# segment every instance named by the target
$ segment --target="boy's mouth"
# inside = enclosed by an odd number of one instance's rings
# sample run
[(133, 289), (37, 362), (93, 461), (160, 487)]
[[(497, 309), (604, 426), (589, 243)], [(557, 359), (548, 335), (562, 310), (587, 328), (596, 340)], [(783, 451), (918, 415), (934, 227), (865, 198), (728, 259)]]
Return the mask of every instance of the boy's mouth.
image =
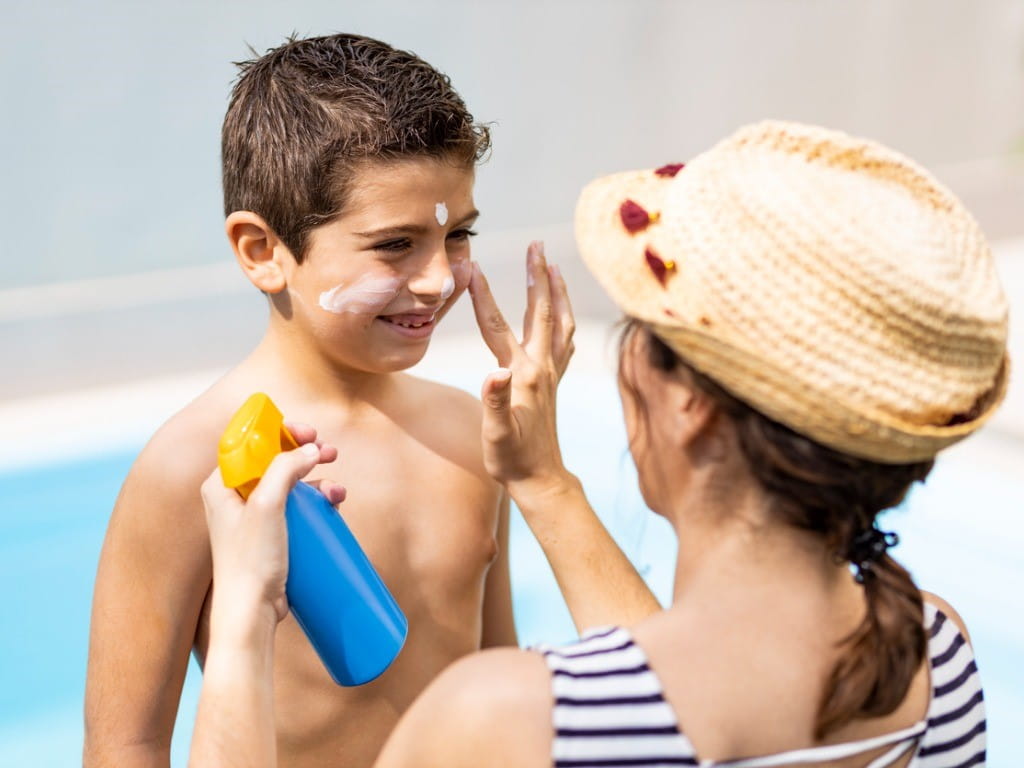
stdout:
[(430, 336), (434, 327), (437, 312), (420, 313), (402, 313), (391, 315), (382, 315), (377, 318), (388, 324), (395, 330), (405, 336), (418, 337)]

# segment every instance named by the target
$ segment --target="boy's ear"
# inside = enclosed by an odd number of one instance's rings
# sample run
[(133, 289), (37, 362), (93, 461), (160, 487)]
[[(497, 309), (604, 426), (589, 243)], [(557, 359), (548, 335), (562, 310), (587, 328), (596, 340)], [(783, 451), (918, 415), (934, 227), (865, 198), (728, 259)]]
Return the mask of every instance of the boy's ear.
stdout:
[(294, 264), (294, 257), (267, 222), (259, 215), (250, 211), (236, 211), (229, 214), (225, 222), (225, 230), (239, 264), (251, 282), (260, 290), (269, 294), (279, 293), (287, 287), (288, 263)]

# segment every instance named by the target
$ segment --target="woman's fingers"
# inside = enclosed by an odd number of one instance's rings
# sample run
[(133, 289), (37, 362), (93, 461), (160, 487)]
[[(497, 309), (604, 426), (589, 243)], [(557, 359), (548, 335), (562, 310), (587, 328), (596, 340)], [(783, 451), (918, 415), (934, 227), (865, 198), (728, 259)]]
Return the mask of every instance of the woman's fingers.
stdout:
[(551, 289), (543, 242), (535, 241), (530, 244), (527, 253), (527, 305), (524, 320), (523, 346), (537, 355), (544, 356), (550, 348), (554, 319), (552, 304)]
[(241, 507), (244, 503), (236, 490), (225, 486), (220, 470), (218, 466), (201, 485), (201, 495), (208, 510), (212, 507), (220, 508), (230, 506), (236, 506)]
[(487, 376), (484, 382), (481, 394), (481, 399), (484, 405), (483, 426), (483, 437), (490, 442), (498, 442), (514, 433), (515, 426), (511, 408), (511, 388), (512, 371), (506, 368), (501, 368)]
[(575, 321), (565, 281), (557, 265), (552, 265), (549, 269), (554, 325), (552, 345), (552, 355), (559, 375), (563, 374), (574, 351), (573, 338), (575, 330)]
[(315, 488), (328, 499), (331, 504), (335, 506), (343, 502), (347, 495), (347, 491), (344, 486), (326, 479), (308, 480), (309, 484)]
[(497, 359), (499, 366), (508, 367), (512, 361), (519, 344), (497, 305), (486, 280), (478, 264), (474, 261), (469, 286), (475, 317), (485, 342)]
[(299, 445), (315, 441), (317, 437), (317, 431), (313, 426), (300, 422), (285, 420), (284, 425), (288, 431)]
[(287, 495), (299, 480), (311, 471), (321, 460), (321, 448), (314, 443), (308, 443), (295, 450), (281, 453), (276, 455), (248, 500), (249, 506), (255, 506), (266, 509), (283, 510)]
[(285, 427), (299, 445), (304, 445), (309, 443), (313, 443), (321, 449), (321, 457), (319, 463), (330, 463), (336, 460), (338, 456), (338, 451), (335, 447), (321, 440), (317, 439), (317, 432), (315, 428), (307, 424), (300, 422), (286, 421), (284, 423)]

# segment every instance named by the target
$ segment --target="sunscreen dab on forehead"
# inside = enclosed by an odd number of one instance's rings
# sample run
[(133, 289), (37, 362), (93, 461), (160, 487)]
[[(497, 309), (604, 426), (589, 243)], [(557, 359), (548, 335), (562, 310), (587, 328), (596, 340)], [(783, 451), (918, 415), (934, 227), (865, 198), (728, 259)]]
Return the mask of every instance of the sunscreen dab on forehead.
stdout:
[(365, 275), (349, 283), (342, 283), (320, 294), (319, 305), (324, 310), (337, 314), (346, 313), (377, 314), (393, 301), (404, 281), (400, 278), (392, 277), (379, 277), (371, 275)]
[(442, 226), (446, 225), (449, 217), (448, 208), (444, 202), (438, 202), (435, 206), (435, 217), (439, 225)]

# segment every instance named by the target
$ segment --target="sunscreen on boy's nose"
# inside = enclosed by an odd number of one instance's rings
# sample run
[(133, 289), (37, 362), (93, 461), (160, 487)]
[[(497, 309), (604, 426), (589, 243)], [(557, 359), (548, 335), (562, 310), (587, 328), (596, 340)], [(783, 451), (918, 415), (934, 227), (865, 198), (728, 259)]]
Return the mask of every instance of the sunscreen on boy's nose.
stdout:
[(455, 290), (455, 281), (453, 277), (449, 276), (445, 280), (443, 284), (440, 296), (442, 301), (451, 297)]
[[(351, 686), (367, 683), (385, 671), (399, 654), (408, 633), (408, 621), (342, 518), (324, 495), (308, 484), (299, 481), (289, 494), (285, 514), (288, 537), (289, 569), (285, 592), (292, 612), (333, 679), (340, 685)], [(284, 425), (281, 413), (265, 393), (253, 394), (230, 421), (218, 445), (218, 461), (225, 484), (247, 498), (278, 453), (298, 446)]]

